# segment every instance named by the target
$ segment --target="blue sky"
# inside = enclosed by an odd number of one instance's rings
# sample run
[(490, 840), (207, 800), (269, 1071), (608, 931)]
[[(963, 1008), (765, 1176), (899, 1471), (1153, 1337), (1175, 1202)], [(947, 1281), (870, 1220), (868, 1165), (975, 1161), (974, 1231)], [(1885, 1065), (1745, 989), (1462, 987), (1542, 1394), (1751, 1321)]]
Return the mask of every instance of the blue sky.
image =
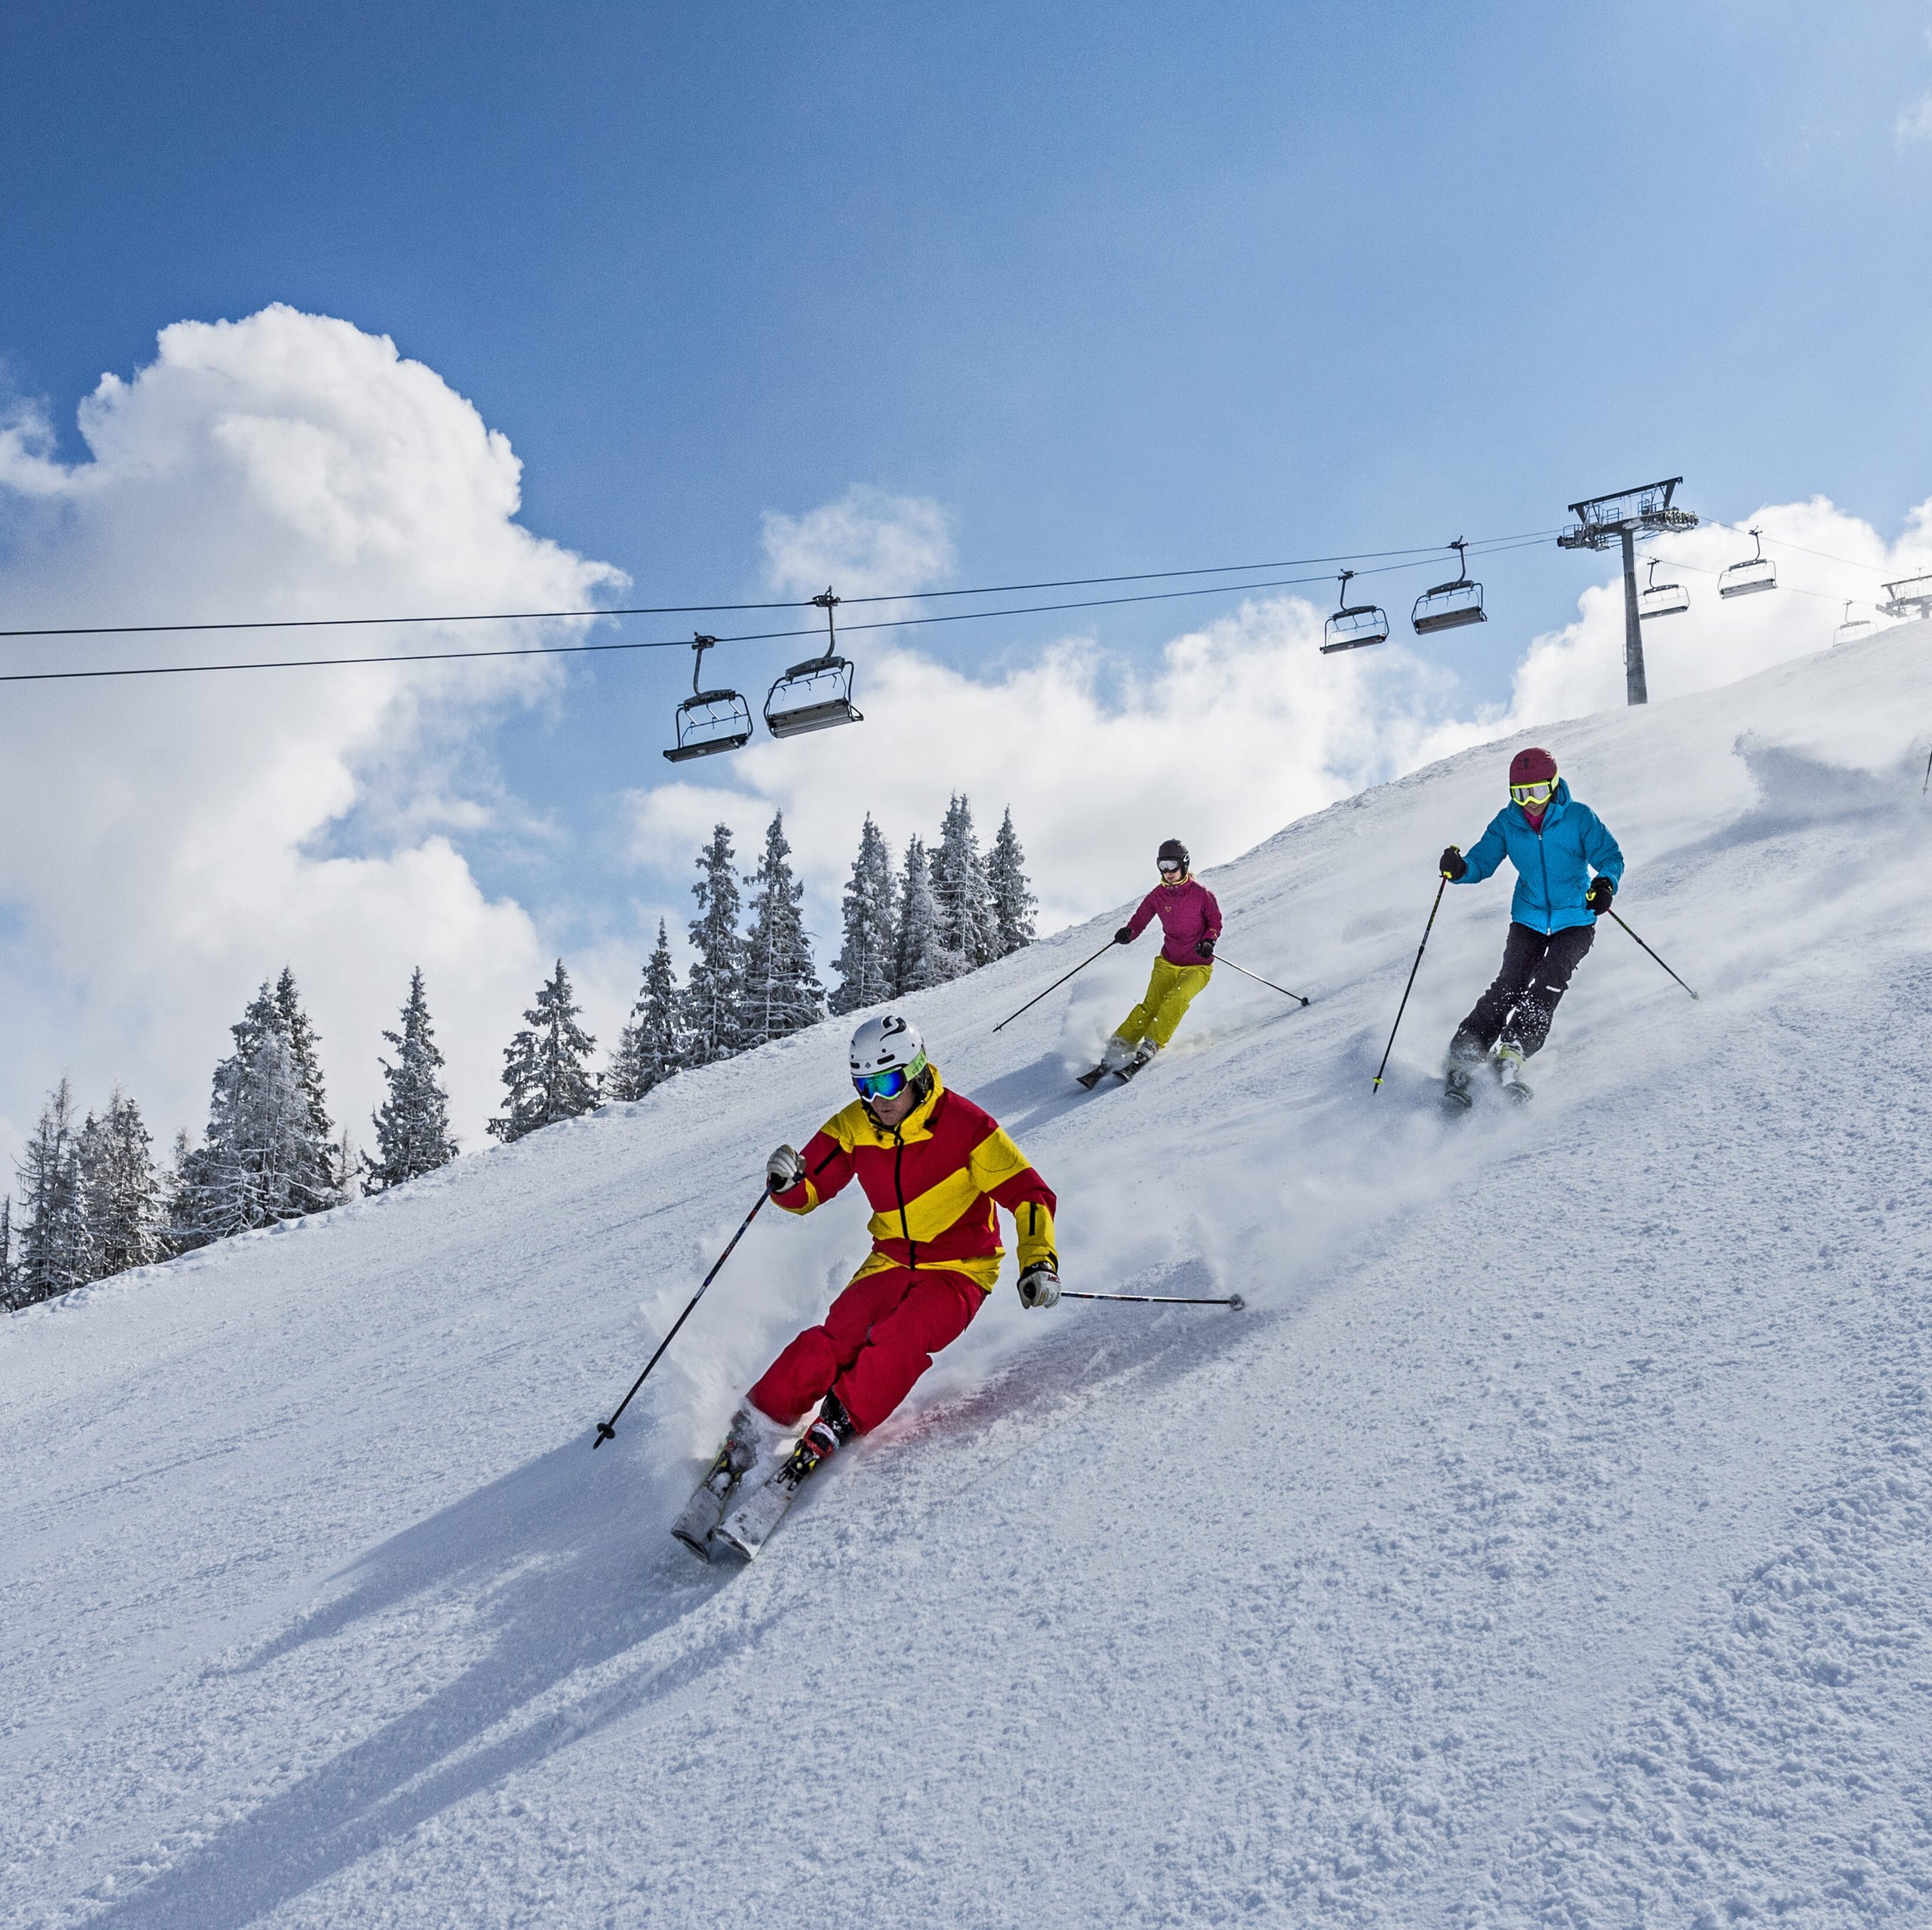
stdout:
[[(83, 456), (73, 412), (105, 370), (131, 377), (171, 322), (242, 318), (276, 301), (388, 336), (469, 400), (521, 458), (525, 524), (629, 576), (637, 602), (765, 593), (762, 517), (806, 513), (859, 485), (942, 506), (962, 583), (1378, 548), (1555, 526), (1574, 496), (1681, 471), (1687, 501), (1726, 519), (1820, 493), (1890, 538), (1929, 490), (1918, 429), (1932, 413), (1924, 249), (1932, 165), (1932, 8), (1923, 4), (1438, 7), (881, 5), (217, 6), (20, 6), (0, 81), (0, 349), (15, 397), (41, 404), (69, 461)], [(633, 938), (681, 890), (681, 849), (652, 877), (611, 801), (663, 775), (657, 751), (688, 662), (672, 652), (583, 665), (537, 710), (511, 704), (476, 724), (471, 746), (518, 806), (460, 841), (481, 887), (531, 903), (548, 943)], [(1417, 647), (1463, 709), (1504, 702), (1530, 639), (1569, 623), (1598, 565), (1547, 548), (1500, 558), (1488, 573), (1492, 622)], [(927, 634), (928, 656), (978, 675), (1011, 675), (1075, 628), (1147, 673), (1187, 619), (1158, 607)], [(328, 834), (342, 851), (381, 839), (363, 798)], [(750, 689), (790, 653), (762, 645), (737, 660)], [(915, 734), (935, 719), (875, 710), (869, 730)], [(740, 782), (724, 759), (688, 775), (726, 789)]]

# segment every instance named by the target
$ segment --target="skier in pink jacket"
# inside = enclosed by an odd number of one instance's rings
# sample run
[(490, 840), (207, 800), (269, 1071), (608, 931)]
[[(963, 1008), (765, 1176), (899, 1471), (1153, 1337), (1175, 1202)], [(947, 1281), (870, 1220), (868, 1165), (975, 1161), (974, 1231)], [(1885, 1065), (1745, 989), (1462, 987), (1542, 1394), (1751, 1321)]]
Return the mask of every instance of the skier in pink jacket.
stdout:
[(1221, 912), (1214, 894), (1191, 874), (1188, 850), (1177, 838), (1162, 842), (1157, 858), (1161, 880), (1115, 936), (1116, 943), (1131, 944), (1158, 915), (1164, 933), (1161, 952), (1155, 959), (1146, 995), (1110, 1037), (1100, 1065), (1081, 1080), (1091, 1087), (1106, 1071), (1124, 1080), (1134, 1076), (1169, 1042), (1189, 1005), (1212, 976), (1214, 950), (1222, 930)]

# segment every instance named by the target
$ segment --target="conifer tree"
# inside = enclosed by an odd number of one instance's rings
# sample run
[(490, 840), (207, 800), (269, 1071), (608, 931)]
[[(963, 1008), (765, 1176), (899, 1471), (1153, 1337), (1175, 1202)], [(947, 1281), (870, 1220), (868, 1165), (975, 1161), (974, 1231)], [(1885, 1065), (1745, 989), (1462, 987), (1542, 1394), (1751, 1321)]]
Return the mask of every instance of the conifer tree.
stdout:
[(186, 1127), (177, 1129), (168, 1165), (160, 1176), (162, 1229), (160, 1237), (164, 1255), (175, 1256), (207, 1243), (210, 1236), (200, 1227), (195, 1213), (198, 1152)]
[(161, 1189), (152, 1160), (152, 1140), (136, 1102), (115, 1087), (104, 1116), (88, 1115), (77, 1142), (77, 1164), (88, 1279), (103, 1279), (153, 1263), (162, 1257), (163, 1226)]
[(435, 1044), (420, 967), (414, 970), (398, 1032), (386, 1031), (381, 1035), (397, 1051), (395, 1062), (378, 1059), (389, 1089), (386, 1100), (371, 1114), (377, 1141), (377, 1159), (365, 1163), (364, 1191), (374, 1194), (398, 1185), (444, 1166), (457, 1156), (457, 1144), (449, 1128), (448, 1095), (440, 1080), (445, 1059)]
[(577, 1022), (579, 1014), (563, 961), (558, 960), (554, 976), (540, 988), (536, 1006), (524, 1013), (528, 1029), (518, 1032), (506, 1050), (503, 1080), (509, 1096), (504, 1114), (488, 1122), (488, 1132), (508, 1143), (552, 1123), (588, 1112), (600, 1102), (599, 1080), (587, 1070), (595, 1042)]
[(931, 877), (943, 947), (958, 960), (958, 971), (974, 969), (998, 956), (998, 927), (988, 881), (967, 798), (956, 794), (950, 798), (939, 845), (931, 857)]
[(12, 1198), (9, 1194), (0, 1199), (0, 1310), (13, 1311), (19, 1304), (14, 1296), (16, 1268), (14, 1240), (12, 1223)]
[(657, 943), (645, 968), (642, 985), (606, 1077), (605, 1089), (611, 1099), (625, 1101), (637, 1101), (678, 1071), (685, 1047), (680, 1025), (680, 1001), (665, 920), (660, 919)]
[(746, 945), (746, 973), (742, 1027), (746, 1048), (780, 1037), (816, 1023), (824, 1016), (824, 994), (814, 969), (801, 913), (804, 890), (789, 863), (791, 848), (783, 834), (782, 813), (774, 813), (758, 869), (750, 877), (752, 921)]
[(1004, 956), (1035, 942), (1034, 914), (1038, 903), (1024, 870), (1024, 856), (1014, 828), (1010, 807), (1006, 810), (987, 865), (989, 887), (994, 914), (998, 955)]
[(318, 1050), (319, 1040), (302, 1006), (291, 969), (285, 964), (275, 987), (275, 1001), (309, 1116), (309, 1145), (313, 1154), (310, 1170), (297, 1176), (295, 1191), (303, 1212), (321, 1210), (340, 1203), (346, 1192), (347, 1178), (326, 1105)]
[(174, 1209), (192, 1231), (194, 1245), (300, 1216), (334, 1201), (320, 1182), (333, 1158), (328, 1142), (316, 1144), (315, 1116), (292, 1050), (285, 1013), (266, 982), (232, 1031), (235, 1051), (218, 1065), (214, 1074), (208, 1136), (180, 1172)]
[(829, 1000), (832, 1012), (841, 1016), (888, 1000), (894, 990), (897, 948), (892, 870), (887, 843), (868, 812), (862, 828), (859, 849), (844, 891), (843, 903), (843, 946), (833, 965), (841, 981)]
[(682, 997), (682, 1017), (688, 1066), (697, 1067), (732, 1056), (743, 1048), (743, 1007), (746, 982), (746, 944), (739, 927), (741, 902), (730, 830), (721, 822), (715, 825), (712, 841), (696, 862), (701, 876), (692, 888), (700, 911), (688, 927), (691, 942), (697, 955)]
[(957, 974), (955, 958), (943, 946), (924, 844), (918, 837), (909, 840), (901, 880), (898, 912), (894, 994), (908, 994), (944, 982)]
[(18, 1236), (15, 1302), (19, 1305), (35, 1305), (85, 1283), (85, 1234), (80, 1197), (76, 1136), (70, 1083), (64, 1075), (45, 1104), (32, 1135), (27, 1141), (16, 1170), (23, 1215)]

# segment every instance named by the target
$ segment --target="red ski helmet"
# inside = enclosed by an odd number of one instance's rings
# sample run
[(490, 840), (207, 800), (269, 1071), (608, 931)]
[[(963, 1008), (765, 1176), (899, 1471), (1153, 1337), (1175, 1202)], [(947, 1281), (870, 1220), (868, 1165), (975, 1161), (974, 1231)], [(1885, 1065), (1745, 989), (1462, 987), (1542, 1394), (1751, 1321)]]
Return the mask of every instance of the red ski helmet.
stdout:
[(1530, 747), (1518, 752), (1512, 761), (1508, 781), (1511, 786), (1553, 782), (1558, 776), (1558, 767), (1553, 757), (1547, 751), (1538, 747)]

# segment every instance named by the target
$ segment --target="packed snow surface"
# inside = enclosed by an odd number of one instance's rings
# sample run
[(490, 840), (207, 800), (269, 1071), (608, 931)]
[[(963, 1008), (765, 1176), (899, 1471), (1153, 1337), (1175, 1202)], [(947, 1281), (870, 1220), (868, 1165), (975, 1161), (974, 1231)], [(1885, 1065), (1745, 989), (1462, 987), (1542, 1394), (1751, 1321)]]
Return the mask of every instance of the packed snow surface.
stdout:
[[(1927, 1314), (1929, 805), (1919, 789), (1932, 721), (1932, 630), (1914, 625), (1716, 692), (1542, 733), (1629, 856), (1618, 910), (1703, 995), (1696, 1003), (1607, 920), (1531, 1074), (1535, 1102), (1445, 1120), (1433, 1091), (1447, 1033), (1494, 967), (1507, 918), (1507, 878), (1447, 893), (1384, 1089), (1370, 1081), (1430, 904), (1440, 847), (1472, 841), (1500, 801), (1509, 745), (1478, 750), (1318, 814), (1213, 873), (1231, 959), (1314, 996), (1307, 1010), (1222, 970), (1167, 1056), (1131, 1086), (1082, 1094), (1070, 1080), (1140, 988), (1155, 942), (1109, 957), (996, 1037), (992, 1022), (1100, 943), (1118, 912), (915, 1002), (946, 1076), (1001, 1117), (1057, 1189), (1067, 1285), (1245, 1295), (1247, 1312), (1080, 1304), (1023, 1313), (1008, 1280), (897, 1417), (828, 1467), (754, 1567), (705, 1569), (665, 1532), (740, 1393), (863, 1252), (857, 1193), (805, 1222), (763, 1214), (608, 1446), (591, 1438), (757, 1193), (768, 1148), (802, 1138), (846, 1096), (836, 1022), (365, 1203), (31, 1310), (0, 1330), (5, 1641), (0, 1646), (0, 1922), (13, 1926), (906, 1925), (1668, 1925), (1932, 1922), (1932, 1320)], [(1121, 854), (1122, 902), (1145, 887), (1140, 853)]]

